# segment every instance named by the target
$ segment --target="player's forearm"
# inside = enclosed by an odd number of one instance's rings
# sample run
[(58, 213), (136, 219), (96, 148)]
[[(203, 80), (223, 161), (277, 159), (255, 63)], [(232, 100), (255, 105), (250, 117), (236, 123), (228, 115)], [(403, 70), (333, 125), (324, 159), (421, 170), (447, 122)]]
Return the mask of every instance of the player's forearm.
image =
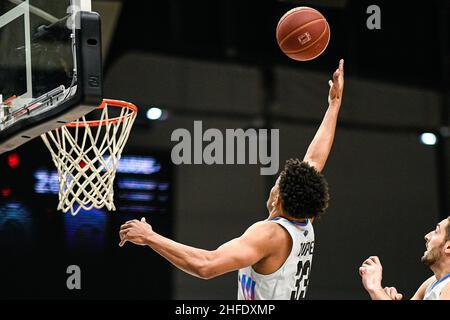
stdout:
[(208, 278), (207, 267), (210, 254), (210, 251), (200, 249), (185, 245), (179, 243), (164, 237), (156, 233), (155, 233), (147, 239), (147, 245), (178, 268), (187, 273), (200, 278)]
[(340, 107), (340, 105), (330, 104), (328, 108), (321, 124), (317, 132), (306, 153), (304, 160), (314, 163), (315, 169), (319, 171), (322, 171), (328, 158), (331, 151), (334, 140), (337, 123)]

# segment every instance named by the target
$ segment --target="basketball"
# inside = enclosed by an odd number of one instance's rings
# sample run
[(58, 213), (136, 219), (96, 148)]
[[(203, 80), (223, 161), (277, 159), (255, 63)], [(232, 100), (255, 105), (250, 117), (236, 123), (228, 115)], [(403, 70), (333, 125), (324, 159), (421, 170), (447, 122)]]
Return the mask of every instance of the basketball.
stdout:
[(318, 10), (308, 7), (298, 7), (289, 11), (281, 17), (276, 30), (276, 36), (279, 47), (288, 57), (297, 61), (308, 61), (316, 58), (324, 52), (328, 45), (330, 37), (330, 30), (329, 25), (324, 16)]

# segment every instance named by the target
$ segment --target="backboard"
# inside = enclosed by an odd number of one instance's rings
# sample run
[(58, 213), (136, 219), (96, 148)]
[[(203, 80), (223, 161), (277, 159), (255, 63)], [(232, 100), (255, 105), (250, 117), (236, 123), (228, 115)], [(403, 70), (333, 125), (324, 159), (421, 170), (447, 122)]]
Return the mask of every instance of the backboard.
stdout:
[(101, 103), (102, 93), (102, 78), (100, 20), (98, 14), (91, 12), (91, 0), (0, 0), (0, 154), (13, 149), (44, 133), (77, 119), (93, 110)]

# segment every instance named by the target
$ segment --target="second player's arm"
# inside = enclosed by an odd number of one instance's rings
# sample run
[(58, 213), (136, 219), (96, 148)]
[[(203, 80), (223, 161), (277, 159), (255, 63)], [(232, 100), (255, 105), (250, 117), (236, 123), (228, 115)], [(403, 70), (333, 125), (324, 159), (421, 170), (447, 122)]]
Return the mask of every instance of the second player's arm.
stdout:
[(333, 75), (333, 81), (330, 80), (330, 89), (328, 101), (329, 102), (329, 106), (318, 130), (305, 155), (304, 160), (320, 172), (322, 171), (329, 156), (334, 140), (338, 116), (342, 101), (344, 85), (344, 61), (341, 60), (338, 68)]
[[(426, 292), (426, 289), (436, 280), (435, 276), (432, 276), (429, 278), (424, 282), (422, 284), (411, 299), (412, 300), (423, 300)], [(381, 289), (369, 291), (370, 297), (371, 295), (372, 300), (394, 300), (393, 298), (386, 294), (385, 290)]]

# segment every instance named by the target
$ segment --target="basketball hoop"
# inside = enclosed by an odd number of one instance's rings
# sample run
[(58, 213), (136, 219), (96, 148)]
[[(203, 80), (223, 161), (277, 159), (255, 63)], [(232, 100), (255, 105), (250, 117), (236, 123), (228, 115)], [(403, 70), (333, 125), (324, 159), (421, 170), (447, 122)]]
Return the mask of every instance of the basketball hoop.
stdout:
[(58, 209), (65, 213), (69, 211), (75, 216), (81, 209), (88, 210), (95, 208), (99, 209), (105, 207), (112, 212), (116, 210), (113, 200), (114, 196), (113, 184), (118, 164), (124, 147), (128, 139), (132, 127), (137, 115), (138, 107), (128, 102), (113, 100), (104, 100), (96, 110), (100, 114), (96, 120), (87, 120), (86, 116), (40, 136), (49, 150), (58, 172), (59, 182), (59, 200)]

